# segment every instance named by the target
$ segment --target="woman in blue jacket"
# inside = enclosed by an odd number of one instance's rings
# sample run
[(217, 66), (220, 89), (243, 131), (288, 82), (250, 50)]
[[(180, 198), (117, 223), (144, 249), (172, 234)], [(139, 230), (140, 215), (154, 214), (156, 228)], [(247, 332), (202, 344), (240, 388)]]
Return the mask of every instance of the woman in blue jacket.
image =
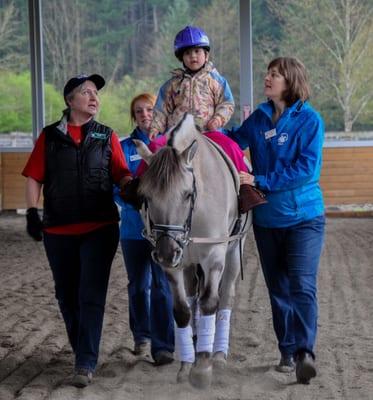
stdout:
[(281, 356), (280, 364), (275, 368), (281, 372), (292, 372), (295, 367), (297, 382), (307, 384), (316, 374), (314, 347), (316, 338), (318, 310), (317, 297), (317, 277), (319, 261), (324, 239), (325, 220), (322, 193), (319, 185), (324, 129), (322, 118), (310, 105), (308, 101), (310, 91), (305, 68), (302, 63), (293, 58), (281, 57), (270, 61), (264, 83), (264, 93), (269, 100), (259, 105), (258, 109), (244, 121), (240, 128), (230, 133), (230, 137), (236, 141), (242, 149), (249, 148), (253, 167), (253, 174), (241, 173), (241, 183), (247, 183), (256, 186), (265, 193), (268, 202), (253, 209), (254, 220), (253, 227), (264, 276), (269, 293), (272, 310), (273, 323)]
[[(172, 296), (166, 276), (160, 266), (153, 262), (151, 255), (152, 248), (149, 242), (143, 238), (141, 234), (144, 227), (139, 212), (129, 203), (124, 202), (117, 191), (115, 196), (115, 200), (121, 208), (121, 219), (120, 238), (124, 260), (128, 277), (129, 318), (131, 330), (133, 334), (135, 344), (134, 351), (135, 355), (146, 355), (150, 346), (152, 356), (157, 366), (173, 362), (174, 342), (174, 327), (172, 305)], [(134, 175), (140, 163), (141, 159), (137, 152), (133, 139), (141, 140), (148, 145), (150, 141), (148, 135), (153, 113), (153, 108), (156, 97), (146, 92), (137, 96), (132, 100), (130, 108), (131, 119), (136, 123), (136, 127), (129, 137), (120, 142), (130, 171)]]

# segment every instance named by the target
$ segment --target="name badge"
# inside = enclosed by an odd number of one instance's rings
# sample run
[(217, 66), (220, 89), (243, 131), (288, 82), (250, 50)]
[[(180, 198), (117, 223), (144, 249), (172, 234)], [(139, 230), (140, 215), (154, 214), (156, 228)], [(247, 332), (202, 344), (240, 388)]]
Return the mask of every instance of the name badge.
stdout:
[(275, 128), (273, 129), (272, 129), (268, 131), (267, 130), (264, 134), (266, 140), (267, 140), (275, 136), (276, 136), (277, 133)]
[(131, 162), (140, 160), (142, 159), (140, 155), (139, 154), (135, 154), (130, 156), (130, 160)]

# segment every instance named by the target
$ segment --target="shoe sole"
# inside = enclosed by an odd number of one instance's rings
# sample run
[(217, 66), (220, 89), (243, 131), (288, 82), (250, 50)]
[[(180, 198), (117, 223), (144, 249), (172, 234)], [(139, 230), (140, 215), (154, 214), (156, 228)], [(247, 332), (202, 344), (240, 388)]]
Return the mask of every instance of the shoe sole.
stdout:
[(276, 371), (282, 373), (289, 373), (294, 372), (295, 368), (295, 366), (289, 366), (281, 365), (283, 366), (277, 365), (275, 368)]
[(159, 360), (155, 361), (155, 365), (158, 366), (166, 365), (171, 363), (175, 360), (172, 358), (165, 358), (167, 357), (163, 358)]
[(172, 363), (174, 360), (173, 356), (165, 354), (161, 354), (163, 355), (156, 356), (154, 360), (154, 364), (157, 366), (160, 366)]
[(315, 367), (311, 364), (307, 363), (302, 363), (301, 365), (297, 366), (296, 371), (297, 382), (303, 384), (309, 384), (311, 379), (315, 377), (316, 377), (316, 371)]
[(89, 378), (85, 376), (78, 376), (80, 375), (73, 377), (72, 385), (78, 388), (84, 388), (88, 386), (90, 382), (91, 382)]

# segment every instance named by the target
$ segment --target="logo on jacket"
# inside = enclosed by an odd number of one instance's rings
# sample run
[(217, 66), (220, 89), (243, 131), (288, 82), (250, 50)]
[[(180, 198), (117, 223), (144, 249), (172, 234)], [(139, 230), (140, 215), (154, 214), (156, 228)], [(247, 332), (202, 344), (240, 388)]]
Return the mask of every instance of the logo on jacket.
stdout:
[(286, 133), (281, 133), (281, 134), (278, 139), (278, 145), (283, 145), (288, 139), (288, 134)]
[(102, 133), (96, 132), (91, 132), (90, 135), (92, 138), (101, 140), (105, 140), (107, 137), (107, 135)]

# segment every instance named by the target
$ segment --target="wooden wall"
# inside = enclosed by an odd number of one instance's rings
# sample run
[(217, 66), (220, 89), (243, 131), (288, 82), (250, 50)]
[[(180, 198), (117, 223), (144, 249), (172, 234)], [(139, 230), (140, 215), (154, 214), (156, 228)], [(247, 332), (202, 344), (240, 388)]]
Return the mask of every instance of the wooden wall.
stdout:
[[(371, 147), (352, 147), (324, 148), (324, 159), (321, 180), (321, 186), (323, 190), (326, 205), (356, 204), (373, 203), (373, 146)], [(0, 153), (0, 209), (5, 210), (9, 210), (26, 207), (24, 199), (25, 185), (26, 180), (21, 174), (23, 168), (28, 158), (29, 153), (14, 153), (16, 152), (4, 153)]]
[(1, 200), (0, 209), (5, 210), (24, 208), (26, 207), (25, 202), (25, 185), (26, 179), (21, 174), (22, 170), (26, 163), (29, 155), (29, 153), (22, 153), (10, 152), (8, 153), (0, 153), (0, 194)]
[(373, 203), (373, 147), (331, 147), (324, 148), (322, 173), (320, 182), (322, 187), (326, 204), (356, 204)]

